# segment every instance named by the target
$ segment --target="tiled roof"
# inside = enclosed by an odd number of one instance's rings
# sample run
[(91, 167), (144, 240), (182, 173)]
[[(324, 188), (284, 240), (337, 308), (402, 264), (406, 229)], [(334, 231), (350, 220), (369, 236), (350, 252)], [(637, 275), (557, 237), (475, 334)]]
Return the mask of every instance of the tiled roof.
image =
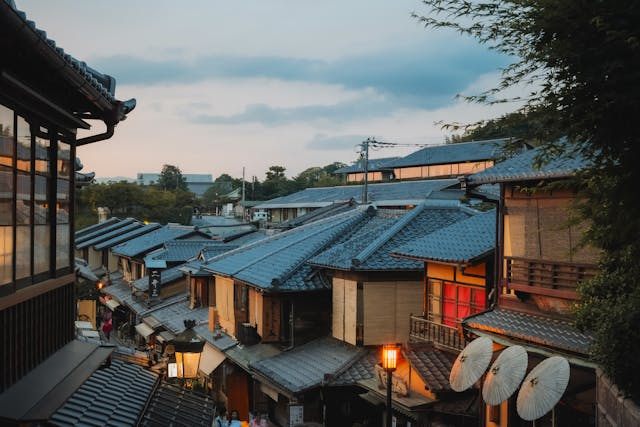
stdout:
[(157, 375), (137, 365), (126, 363), (117, 359), (113, 359), (108, 367), (96, 370), (69, 399), (54, 413), (49, 421), (52, 425), (59, 426), (128, 426), (135, 425), (145, 408), (145, 404), (152, 393), (158, 379)]
[[(139, 229), (145, 225), (137, 221), (126, 224), (122, 226), (114, 229), (107, 233), (98, 235), (90, 239), (84, 240), (80, 243), (76, 242), (76, 249), (81, 249), (95, 245), (112, 239), (115, 237), (121, 236), (132, 231)], [(119, 225), (123, 223), (117, 224)]]
[(112, 248), (112, 252), (116, 255), (131, 257), (135, 257), (160, 247), (166, 242), (175, 239), (185, 238), (190, 235), (200, 233), (192, 227), (166, 225), (151, 232), (135, 238)]
[(424, 165), (433, 165), (477, 161), (495, 159), (502, 155), (502, 150), (508, 140), (502, 139), (496, 139), (490, 140), (430, 146), (424, 148), (388, 164), (387, 166), (394, 168), (406, 167)]
[(347, 201), (345, 202), (338, 202), (322, 207), (315, 209), (305, 214), (289, 220), (278, 223), (275, 227), (282, 229), (292, 228), (335, 215), (355, 208), (353, 201)]
[(172, 240), (165, 242), (163, 249), (148, 255), (147, 258), (157, 260), (164, 260), (168, 262), (183, 262), (191, 260), (197, 257), (203, 249), (207, 249), (211, 247), (215, 249), (229, 250), (234, 248), (237, 246), (229, 247), (223, 244), (223, 242), (209, 239), (190, 239), (188, 240)]
[(121, 235), (119, 235), (108, 240), (94, 245), (94, 250), (100, 250), (113, 247), (122, 243), (138, 237), (145, 234), (153, 231), (161, 227), (161, 225), (156, 223), (151, 223), (153, 224), (148, 224), (133, 230)]
[(363, 209), (342, 214), (297, 228), (277, 234), (267, 239), (237, 249), (212, 259), (203, 268), (213, 273), (234, 278), (269, 291), (302, 291), (320, 289), (324, 287), (324, 283), (318, 275), (312, 274), (311, 268), (304, 264), (308, 259), (323, 249), (369, 215)]
[(81, 243), (94, 238), (118, 229), (136, 222), (136, 220), (132, 218), (127, 218), (123, 220), (119, 220), (104, 227), (101, 227), (74, 239), (76, 243)]
[(237, 246), (242, 246), (257, 242), (266, 238), (269, 237), (265, 229), (249, 232), (243, 232), (236, 235), (225, 236), (223, 241), (233, 244)]
[[(171, 268), (165, 269), (160, 270), (161, 281), (161, 285), (165, 285), (180, 279), (184, 278), (184, 272), (179, 268), (183, 266), (182, 265)], [(146, 275), (138, 279), (133, 282), (133, 287), (141, 291), (148, 291), (149, 287), (149, 275)]]
[(593, 338), (576, 330), (570, 321), (545, 317), (503, 309), (497, 309), (468, 317), (463, 321), (463, 325), (467, 328), (480, 330), (502, 335), (511, 338), (515, 338), (541, 345), (583, 354), (587, 354)]
[(483, 171), (469, 176), (468, 183), (491, 183), (515, 181), (521, 181), (542, 179), (563, 178), (572, 176), (579, 170), (587, 166), (587, 162), (580, 156), (576, 154), (570, 154), (550, 161), (537, 168), (535, 166), (536, 157), (540, 154), (540, 149), (533, 149), (522, 153)]
[(112, 217), (104, 221), (97, 223), (81, 229), (74, 232), (75, 240), (87, 234), (100, 229), (113, 225), (113, 224), (121, 221), (120, 218)]
[(373, 217), (351, 229), (349, 234), (344, 236), (342, 240), (308, 261), (312, 265), (345, 270), (386, 270), (422, 270), (424, 266), (423, 262), (414, 260), (390, 257), (392, 250), (398, 246), (422, 237), (451, 224), (469, 217), (469, 209), (463, 208), (456, 202), (452, 203), (441, 201), (437, 203), (422, 204), (409, 211), (403, 211), (378, 209)]
[(138, 425), (151, 427), (162, 426), (194, 426), (211, 427), (213, 424), (215, 404), (211, 397), (204, 394), (197, 393), (175, 385), (163, 382), (154, 393), (143, 416)]
[(250, 364), (250, 368), (289, 393), (296, 394), (320, 385), (325, 381), (326, 375), (330, 377), (350, 363), (361, 354), (362, 349), (333, 338), (328, 337), (315, 340), (273, 357)]
[[(367, 168), (369, 172), (393, 169), (393, 168), (388, 167), (388, 164), (400, 159), (400, 157), (386, 157), (388, 158), (369, 159)], [(358, 161), (352, 165), (341, 168), (334, 171), (334, 174), (342, 174), (351, 173), (364, 172), (364, 161)]]
[[(66, 86), (57, 89), (73, 88), (83, 98), (81, 103), (84, 107), (90, 103), (93, 111), (105, 116), (110, 115), (112, 120), (118, 121), (123, 120), (126, 116), (135, 106), (135, 100), (121, 102), (114, 97), (115, 91), (115, 79), (110, 76), (102, 74), (65, 52), (61, 47), (57, 46), (55, 41), (47, 37), (47, 32), (37, 28), (35, 23), (27, 18), (26, 14), (16, 8), (14, 2), (6, 0), (0, 2), (1, 27), (14, 36), (9, 41), (16, 45), (15, 51), (20, 51), (19, 61), (22, 65), (34, 63), (32, 57), (40, 58), (39, 64), (43, 66), (42, 74), (52, 70), (52, 77)], [(26, 52), (23, 46), (35, 46)], [(16, 61), (11, 61), (12, 56), (9, 56), (9, 64)]]
[(154, 310), (149, 314), (166, 328), (175, 334), (181, 333), (185, 329), (184, 320), (195, 320), (197, 324), (208, 322), (209, 311), (207, 306), (194, 309), (189, 309), (189, 301), (182, 300), (173, 304), (166, 305), (165, 307)]
[(242, 245), (236, 244), (221, 244), (217, 245), (206, 246), (202, 249), (201, 253), (204, 259), (210, 259), (214, 257), (229, 251), (236, 249)]
[(220, 330), (215, 332), (209, 331), (209, 327), (208, 324), (201, 324), (193, 328), (201, 338), (205, 339), (209, 343), (211, 344), (219, 350), (224, 352), (237, 345), (239, 343), (235, 339)]
[(449, 379), (451, 369), (453, 362), (449, 356), (443, 352), (428, 345), (420, 346), (413, 345), (402, 352), (407, 359), (408, 359), (411, 365), (425, 383), (428, 389), (433, 392), (451, 391)]
[[(139, 315), (148, 314), (165, 306), (184, 302), (188, 299), (189, 293), (185, 291), (185, 292), (170, 297), (157, 302), (150, 306), (147, 303), (147, 299), (141, 296), (132, 295), (132, 288), (121, 280), (114, 279), (112, 274), (111, 285), (103, 288), (103, 292), (114, 297), (121, 303), (129, 307), (134, 312)], [(137, 294), (143, 294), (140, 290)]]
[(478, 214), (440, 229), (424, 237), (413, 240), (393, 250), (393, 254), (414, 259), (461, 263), (471, 262), (493, 251), (495, 246), (496, 211), (493, 210)]
[[(432, 194), (457, 182), (455, 179), (440, 179), (438, 180), (427, 180), (372, 184), (368, 185), (368, 201), (377, 205), (414, 204), (429, 198)], [(267, 201), (255, 207), (257, 209), (295, 207), (319, 207), (326, 206), (339, 201), (355, 200), (357, 202), (362, 202), (363, 185), (348, 185), (344, 186), (313, 188), (309, 188), (292, 194)]]
[(360, 356), (354, 359), (352, 363), (346, 366), (331, 379), (330, 384), (332, 386), (337, 386), (354, 385), (363, 380), (366, 380), (374, 377), (375, 373), (375, 365), (381, 362), (380, 357), (381, 353), (379, 348), (370, 348), (362, 352)]
[(211, 275), (211, 273), (202, 269), (202, 266), (207, 262), (202, 260), (196, 260), (185, 263), (177, 267), (185, 274), (190, 274), (191, 276), (206, 277)]

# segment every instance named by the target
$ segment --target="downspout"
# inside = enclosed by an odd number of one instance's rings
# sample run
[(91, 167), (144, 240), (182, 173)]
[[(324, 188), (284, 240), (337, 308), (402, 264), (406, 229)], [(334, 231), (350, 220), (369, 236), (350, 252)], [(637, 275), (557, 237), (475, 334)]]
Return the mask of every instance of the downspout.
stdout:
[(76, 140), (76, 146), (80, 146), (100, 141), (105, 140), (111, 138), (114, 134), (115, 124), (107, 124), (107, 128), (105, 132), (99, 134), (93, 135)]

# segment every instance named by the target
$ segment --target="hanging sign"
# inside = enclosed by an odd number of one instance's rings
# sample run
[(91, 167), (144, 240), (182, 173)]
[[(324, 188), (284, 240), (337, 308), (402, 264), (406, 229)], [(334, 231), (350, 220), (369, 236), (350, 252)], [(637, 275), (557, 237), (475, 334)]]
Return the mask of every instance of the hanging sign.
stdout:
[(153, 299), (154, 298), (159, 298), (160, 296), (161, 280), (161, 276), (160, 269), (151, 269), (149, 276), (149, 297)]

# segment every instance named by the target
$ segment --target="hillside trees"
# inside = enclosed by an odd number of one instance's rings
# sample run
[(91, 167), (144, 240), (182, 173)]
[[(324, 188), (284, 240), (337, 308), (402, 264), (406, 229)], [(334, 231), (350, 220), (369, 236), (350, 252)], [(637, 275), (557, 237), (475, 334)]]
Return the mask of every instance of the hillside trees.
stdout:
[(640, 202), (636, 188), (640, 174), (637, 162), (640, 157), (640, 66), (640, 34), (637, 24), (640, 20), (640, 3), (622, 1), (482, 0), (475, 2), (455, 0), (422, 0), (427, 13), (413, 15), (428, 28), (446, 28), (470, 37), (512, 58), (513, 62), (504, 71), (497, 87), (467, 99), (479, 102), (502, 102), (502, 90), (515, 87), (529, 92), (523, 97), (524, 105), (518, 112), (536, 116), (544, 154), (540, 160), (544, 161), (561, 153), (580, 153), (591, 165), (578, 177), (584, 199), (578, 210), (591, 224), (586, 234), (587, 241), (602, 250), (601, 273), (593, 280), (579, 286), (582, 302), (578, 312), (579, 326), (595, 333), (594, 358), (621, 389), (638, 400), (640, 396), (640, 375), (634, 355), (640, 352), (640, 281), (638, 262), (640, 255)]

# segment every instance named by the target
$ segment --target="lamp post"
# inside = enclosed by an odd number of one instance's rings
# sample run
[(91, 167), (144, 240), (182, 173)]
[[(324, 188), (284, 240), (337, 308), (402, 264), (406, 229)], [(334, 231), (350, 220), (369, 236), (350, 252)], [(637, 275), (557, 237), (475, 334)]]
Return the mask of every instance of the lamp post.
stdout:
[(384, 345), (382, 352), (382, 367), (387, 373), (387, 383), (386, 404), (387, 408), (386, 417), (386, 422), (385, 427), (391, 427), (392, 421), (392, 373), (396, 370), (397, 364), (398, 348), (393, 345)]
[(175, 349), (175, 364), (170, 363), (168, 367), (168, 376), (186, 379), (192, 379), (197, 377), (201, 354), (203, 350), (205, 342), (201, 340), (193, 329), (196, 322), (193, 320), (185, 320), (184, 323), (186, 329), (175, 337), (172, 341)]

